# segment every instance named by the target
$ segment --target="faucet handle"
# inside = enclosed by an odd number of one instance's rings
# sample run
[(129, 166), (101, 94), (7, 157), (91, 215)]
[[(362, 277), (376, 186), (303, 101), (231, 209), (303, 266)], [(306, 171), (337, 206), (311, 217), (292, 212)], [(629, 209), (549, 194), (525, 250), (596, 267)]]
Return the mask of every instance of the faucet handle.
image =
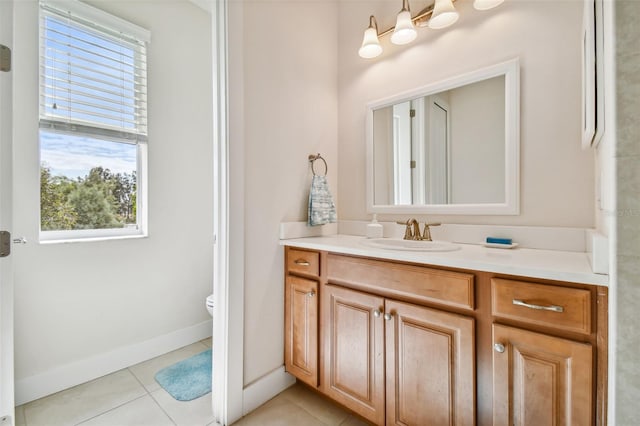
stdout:
[(428, 241), (432, 241), (432, 239), (430, 229), (431, 226), (439, 226), (442, 224), (440, 223), (431, 223), (425, 222), (425, 224), (422, 239)]
[(405, 234), (403, 238), (403, 239), (408, 240), (412, 240), (414, 237), (411, 227), (411, 219), (410, 219), (405, 222), (406, 221), (397, 221), (397, 224), (404, 225), (406, 226), (405, 230)]

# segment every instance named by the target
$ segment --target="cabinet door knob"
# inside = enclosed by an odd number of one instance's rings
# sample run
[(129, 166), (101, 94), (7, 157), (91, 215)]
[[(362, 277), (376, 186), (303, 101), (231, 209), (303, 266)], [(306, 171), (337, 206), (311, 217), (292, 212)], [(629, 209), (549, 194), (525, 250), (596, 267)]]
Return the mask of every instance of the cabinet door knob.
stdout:
[(495, 343), (494, 346), (494, 350), (499, 353), (503, 353), (505, 352), (505, 348), (503, 344), (499, 343)]
[(373, 313), (374, 317), (379, 318), (381, 316), (381, 312), (377, 309), (373, 311)]
[(391, 320), (393, 316), (393, 314), (389, 313), (385, 313), (384, 315), (384, 319), (387, 321)]
[(315, 291), (311, 290), (313, 291), (308, 292), (307, 295), (309, 297), (314, 297), (315, 295)]

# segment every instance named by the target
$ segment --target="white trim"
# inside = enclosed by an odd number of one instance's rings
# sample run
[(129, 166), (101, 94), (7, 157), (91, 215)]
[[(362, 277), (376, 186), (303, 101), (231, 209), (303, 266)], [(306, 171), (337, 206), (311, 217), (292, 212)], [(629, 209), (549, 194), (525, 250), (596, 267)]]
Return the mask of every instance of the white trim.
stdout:
[(40, 231), (39, 242), (43, 244), (70, 243), (102, 241), (135, 238), (145, 238), (149, 236), (137, 227), (128, 228), (101, 229), (81, 230)]
[[(14, 418), (14, 293), (12, 257), (0, 258), (0, 418), (7, 417)], [(13, 205), (13, 155), (12, 151), (13, 131), (13, 103), (14, 99), (13, 76), (13, 71), (8, 72), (0, 72), (0, 230), (12, 231)], [(14, 4), (13, 0), (0, 2), (0, 42), (13, 50), (14, 45), (13, 35), (14, 27), (13, 18)]]
[(293, 376), (285, 372), (284, 366), (282, 366), (255, 381), (244, 389), (243, 398), (243, 416), (249, 413), (257, 408), (294, 384), (296, 380)]
[(583, 17), (581, 60), (582, 70), (582, 101), (581, 105), (582, 131), (582, 149), (591, 147), (594, 140), (595, 133), (596, 119), (595, 110), (596, 106), (595, 95), (595, 74), (596, 70), (595, 59), (595, 31), (594, 0), (584, 0)]
[[(231, 424), (242, 416), (244, 352), (244, 172), (244, 151), (241, 125), (238, 131), (234, 128), (234, 144), (229, 143), (230, 125), (229, 86), (228, 77), (229, 71), (228, 28), (234, 28), (234, 36), (240, 38), (239, 48), (241, 53), (242, 14), (235, 14), (233, 23), (229, 24), (229, 0), (221, 0), (212, 3), (213, 112), (214, 158), (214, 229), (215, 236), (214, 255), (214, 303), (213, 362), (219, 367), (214, 369), (212, 380), (213, 393), (212, 406), (215, 422), (224, 425)], [(237, 113), (234, 108), (235, 123), (241, 123), (242, 95), (234, 92), (234, 105), (240, 105)], [(234, 72), (235, 82), (241, 86), (242, 77)], [(242, 8), (241, 2), (233, 2), (235, 8)], [(241, 61), (241, 54), (234, 59)]]
[(91, 357), (60, 366), (36, 375), (17, 380), (15, 386), (16, 396), (16, 405), (20, 405), (97, 378), (175, 350), (211, 336), (212, 320), (208, 320), (201, 323), (138, 343), (123, 347)]
[[(520, 173), (520, 95), (519, 58), (507, 61), (408, 91), (403, 92), (390, 97), (372, 102), (367, 105), (366, 118), (366, 187), (367, 213), (422, 214), (453, 214), (476, 215), (519, 215)], [(495, 77), (505, 75), (505, 203), (469, 204), (400, 205), (374, 205), (373, 137), (373, 110), (392, 105), (401, 101), (429, 95), (470, 83)]]

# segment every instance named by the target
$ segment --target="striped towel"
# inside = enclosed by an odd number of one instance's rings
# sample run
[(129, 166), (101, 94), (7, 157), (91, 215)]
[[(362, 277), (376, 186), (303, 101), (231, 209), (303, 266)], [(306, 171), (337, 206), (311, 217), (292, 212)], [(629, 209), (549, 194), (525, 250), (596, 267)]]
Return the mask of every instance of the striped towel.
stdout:
[(335, 223), (337, 220), (336, 209), (331, 195), (329, 189), (326, 176), (314, 175), (312, 180), (309, 198), (308, 211), (308, 226), (315, 226), (330, 223)]

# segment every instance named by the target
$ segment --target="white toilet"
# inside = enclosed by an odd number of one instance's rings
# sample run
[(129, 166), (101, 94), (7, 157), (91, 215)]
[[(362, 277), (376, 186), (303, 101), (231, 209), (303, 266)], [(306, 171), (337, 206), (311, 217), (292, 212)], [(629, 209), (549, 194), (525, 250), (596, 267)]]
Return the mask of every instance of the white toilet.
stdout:
[(214, 307), (213, 293), (206, 298), (206, 307), (210, 315), (213, 317), (213, 305)]

